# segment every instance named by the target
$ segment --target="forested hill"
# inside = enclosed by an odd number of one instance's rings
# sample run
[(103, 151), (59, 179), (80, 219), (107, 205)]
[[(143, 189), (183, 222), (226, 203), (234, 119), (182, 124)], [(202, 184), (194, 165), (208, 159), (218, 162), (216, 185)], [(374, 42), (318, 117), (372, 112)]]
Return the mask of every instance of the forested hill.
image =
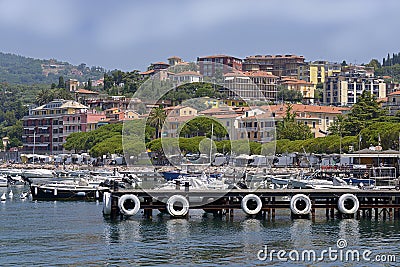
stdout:
[(82, 82), (89, 79), (96, 80), (102, 78), (106, 70), (100, 67), (89, 67), (83, 63), (77, 66), (72, 65), (66, 62), (61, 62), (54, 59), (45, 60), (30, 58), (12, 54), (8, 54), (0, 52), (0, 83), (19, 84), (46, 84), (57, 83), (60, 76), (63, 76), (65, 80), (70, 78), (77, 79)]

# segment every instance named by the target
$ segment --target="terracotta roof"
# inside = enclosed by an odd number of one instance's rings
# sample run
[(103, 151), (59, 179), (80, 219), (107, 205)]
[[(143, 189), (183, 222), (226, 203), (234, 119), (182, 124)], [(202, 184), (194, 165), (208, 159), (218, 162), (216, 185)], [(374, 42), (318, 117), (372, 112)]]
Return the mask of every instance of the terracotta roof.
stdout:
[(199, 112), (201, 114), (223, 114), (232, 113), (230, 114), (237, 113), (230, 107), (220, 107), (218, 108), (212, 108)]
[(147, 75), (151, 74), (155, 72), (155, 70), (147, 70), (149, 71), (140, 72), (139, 74), (143, 75)]
[(270, 72), (264, 71), (252, 71), (250, 72), (244, 72), (245, 75), (252, 77), (266, 77), (273, 78), (277, 78), (279, 77), (274, 75)]
[(184, 106), (177, 105), (179, 106), (175, 106), (167, 107), (163, 108), (165, 111), (179, 109), (183, 108)]
[[(293, 104), (292, 107), (293, 107), (293, 111), (298, 112), (322, 113), (335, 114), (341, 114), (343, 110), (344, 111), (351, 109), (349, 108), (341, 107), (325, 106), (307, 105), (297, 104)], [(265, 109), (270, 108), (271, 112), (282, 113), (286, 112), (286, 105), (272, 105), (268, 106), (265, 106)]]
[(241, 120), (245, 120), (260, 119), (271, 119), (271, 121), (273, 121), (273, 117), (274, 118), (271, 112), (268, 112), (260, 114), (253, 116), (245, 117), (241, 118)]
[(154, 62), (156, 63), (152, 63), (152, 65), (157, 65), (155, 64), (160, 65), (168, 65), (169, 67), (169, 64), (164, 62)]
[(223, 75), (226, 77), (230, 77), (234, 76), (237, 77), (248, 77), (244, 72), (238, 71), (231, 71), (233, 72), (229, 72)]
[(281, 84), (298, 84), (313, 85), (312, 83), (302, 80), (300, 80), (292, 78), (284, 78), (283, 80), (282, 78)]
[(236, 118), (240, 116), (241, 115), (234, 113), (236, 114), (231, 113), (233, 114), (216, 114), (211, 116), (211, 117), (219, 119), (230, 118)]
[(183, 72), (182, 72), (174, 74), (176, 76), (183, 76), (187, 75), (196, 76), (203, 76), (197, 72), (193, 71), (185, 71)]
[(192, 119), (196, 117), (197, 116), (186, 116), (172, 117), (170, 116), (165, 119), (169, 122), (184, 122)]
[(400, 90), (398, 91), (393, 92), (389, 94), (388, 95), (388, 96), (399, 95), (400, 95)]
[(98, 95), (100, 93), (92, 91), (85, 89), (80, 89), (76, 90), (77, 93), (84, 94), (94, 94)]
[(87, 114), (87, 123), (96, 123), (100, 121), (102, 121), (107, 117), (103, 114)]
[(241, 59), (236, 57), (222, 54), (218, 54), (220, 55), (213, 55), (201, 57), (199, 57), (199, 59), (206, 58), (226, 58), (224, 57), (229, 58), (233, 58), (241, 60)]

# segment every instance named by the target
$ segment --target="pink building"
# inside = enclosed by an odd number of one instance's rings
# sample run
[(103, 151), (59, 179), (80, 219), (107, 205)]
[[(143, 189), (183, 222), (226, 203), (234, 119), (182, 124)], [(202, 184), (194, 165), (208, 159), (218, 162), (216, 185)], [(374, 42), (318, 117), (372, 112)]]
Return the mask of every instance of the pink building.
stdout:
[(23, 133), (22, 137), (23, 141), (23, 150), (28, 153), (43, 154), (56, 154), (64, 152), (63, 144), (64, 144), (68, 135), (75, 132), (83, 132), (87, 131), (87, 107), (75, 101), (67, 100), (55, 100), (31, 110), (29, 115), (23, 118)]

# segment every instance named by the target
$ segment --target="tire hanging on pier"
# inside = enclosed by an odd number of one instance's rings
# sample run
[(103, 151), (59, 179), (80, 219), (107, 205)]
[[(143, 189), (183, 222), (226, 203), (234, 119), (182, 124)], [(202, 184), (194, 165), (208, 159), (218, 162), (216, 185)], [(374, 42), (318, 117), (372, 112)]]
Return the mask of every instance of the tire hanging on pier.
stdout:
[(338, 209), (341, 213), (346, 214), (354, 214), (358, 211), (359, 207), (359, 201), (357, 197), (355, 195), (351, 194), (344, 194), (339, 198), (338, 203)]
[[(138, 197), (132, 194), (128, 194), (130, 195), (124, 195), (119, 198), (118, 202), (118, 206), (120, 210), (123, 215), (132, 216), (136, 214), (139, 211), (140, 207), (140, 201)], [(130, 208), (130, 205), (131, 207), (133, 203), (133, 208)]]
[[(167, 209), (167, 210), (171, 216), (178, 217), (184, 216), (188, 213), (189, 209), (189, 202), (186, 197), (185, 197), (181, 195), (172, 195), (167, 201), (167, 205), (166, 203)], [(178, 207), (181, 209), (176, 209), (176, 207)]]
[(300, 215), (306, 215), (310, 213), (311, 211), (312, 205), (311, 201), (309, 197), (303, 194), (297, 194), (291, 198), (290, 203), (290, 208), (293, 214)]
[[(246, 214), (251, 215), (255, 215), (259, 213), (261, 211), (262, 207), (262, 203), (261, 198), (254, 194), (248, 194), (242, 199), (241, 204), (242, 209)], [(249, 204), (249, 201), (254, 201), (256, 205), (256, 206)]]
[(110, 215), (111, 213), (111, 193), (107, 192), (104, 192), (103, 197), (103, 214), (106, 215)]

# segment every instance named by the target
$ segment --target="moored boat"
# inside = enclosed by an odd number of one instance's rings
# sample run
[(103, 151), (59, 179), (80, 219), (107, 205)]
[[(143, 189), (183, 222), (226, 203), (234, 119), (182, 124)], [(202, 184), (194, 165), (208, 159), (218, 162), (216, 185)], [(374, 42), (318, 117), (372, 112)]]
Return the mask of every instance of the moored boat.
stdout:
[(102, 200), (104, 192), (108, 192), (110, 190), (108, 187), (98, 186), (92, 186), (84, 184), (74, 183), (60, 182), (62, 183), (50, 183), (41, 185), (33, 184), (30, 185), (31, 193), (33, 200)]

